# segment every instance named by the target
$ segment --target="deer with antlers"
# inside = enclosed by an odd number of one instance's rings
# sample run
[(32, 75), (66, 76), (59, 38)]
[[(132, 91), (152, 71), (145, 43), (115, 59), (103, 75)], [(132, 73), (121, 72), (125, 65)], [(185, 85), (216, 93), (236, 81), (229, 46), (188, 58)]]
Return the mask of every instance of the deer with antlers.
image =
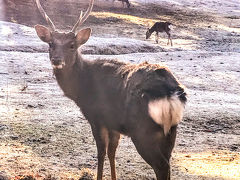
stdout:
[(47, 22), (49, 27), (38, 25), (34, 26), (37, 34), (41, 40), (49, 44), (49, 53), (50, 59), (56, 79), (64, 94), (78, 105), (91, 126), (92, 132), (96, 142), (98, 163), (97, 176), (97, 180), (101, 180), (103, 175), (103, 170), (105, 155), (107, 154), (110, 162), (111, 172), (111, 179), (116, 180), (115, 161), (115, 155), (121, 134), (129, 136), (133, 142), (138, 152), (142, 157), (153, 169), (158, 180), (170, 180), (170, 166), (169, 162), (172, 150), (174, 146), (178, 124), (182, 119), (186, 97), (186, 93), (183, 87), (174, 76), (167, 67), (159, 64), (148, 64), (147, 62), (139, 64), (135, 64), (125, 63), (114, 60), (99, 60), (91, 61), (84, 59), (78, 49), (82, 45), (87, 42), (91, 34), (91, 29), (88, 28), (78, 31), (77, 27), (82, 25), (89, 15), (93, 6), (94, 0), (90, 0), (89, 6), (85, 14), (81, 13), (79, 19), (70, 32), (61, 32), (57, 31), (53, 23), (47, 15), (40, 4), (39, 0), (35, 0), (39, 11)]

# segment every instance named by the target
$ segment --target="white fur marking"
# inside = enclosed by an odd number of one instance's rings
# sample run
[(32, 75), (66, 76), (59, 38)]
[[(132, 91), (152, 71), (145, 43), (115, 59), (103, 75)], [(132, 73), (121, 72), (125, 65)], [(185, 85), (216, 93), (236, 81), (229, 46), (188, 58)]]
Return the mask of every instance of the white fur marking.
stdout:
[(175, 26), (171, 24), (171, 25), (168, 26), (170, 30), (174, 30), (175, 28)]
[(149, 102), (148, 106), (148, 110), (149, 114), (154, 121), (158, 124), (163, 126), (165, 136), (168, 133), (171, 127), (178, 124), (182, 119), (183, 115), (184, 105), (179, 99), (177, 95), (173, 95), (172, 97), (168, 98), (163, 98), (154, 100)]
[(63, 67), (62, 63), (61, 65), (53, 65), (51, 66), (55, 69), (62, 69)]
[(59, 65), (54, 65), (52, 64), (53, 69), (62, 69), (63, 67), (64, 65), (65, 67), (65, 62), (61, 62), (63, 63)]

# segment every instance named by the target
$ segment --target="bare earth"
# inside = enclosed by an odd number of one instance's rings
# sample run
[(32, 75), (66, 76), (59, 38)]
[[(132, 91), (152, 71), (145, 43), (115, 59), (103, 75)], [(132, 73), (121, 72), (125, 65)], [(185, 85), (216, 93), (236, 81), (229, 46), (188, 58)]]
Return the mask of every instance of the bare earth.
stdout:
[[(123, 61), (137, 63), (144, 61), (167, 64), (177, 77), (188, 89), (189, 99), (183, 121), (179, 126), (177, 139), (171, 162), (173, 180), (233, 180), (240, 180), (240, 18), (240, 14), (216, 12), (211, 12), (205, 9), (192, 9), (182, 5), (174, 5), (170, 3), (154, 4), (142, 4), (134, 3), (131, 9), (122, 8), (121, 3), (116, 2), (113, 8), (111, 1), (97, 1), (92, 13), (84, 26), (93, 28), (93, 37), (83, 49), (84, 57), (91, 59), (98, 57), (103, 58), (117, 58)], [(96, 147), (89, 125), (75, 104), (64, 96), (53, 75), (47, 52), (47, 45), (41, 43), (32, 29), (21, 25), (26, 25), (30, 27), (38, 23), (45, 24), (30, 0), (17, 1), (7, 0), (1, 4), (0, 12), (4, 12), (0, 16), (0, 37), (1, 41), (0, 48), (0, 176), (15, 180), (28, 175), (38, 179), (78, 179), (85, 168), (95, 174), (97, 166)], [(155, 178), (154, 173), (139, 155), (130, 139), (123, 136), (117, 152), (116, 161), (118, 180), (149, 180)], [(69, 30), (77, 18), (81, 6), (86, 7), (85, 1), (72, 0), (68, 1), (54, 0), (50, 1), (42, 1), (49, 15), (56, 23), (58, 29)], [(162, 33), (159, 45), (154, 43), (154, 34), (150, 40), (145, 40), (146, 28), (159, 21), (171, 21), (175, 26), (172, 32), (173, 40), (173, 47), (167, 46), (167, 35)], [(105, 179), (110, 179), (109, 161), (106, 161), (104, 171)], [(17, 24), (7, 23), (2, 21), (12, 22)]]

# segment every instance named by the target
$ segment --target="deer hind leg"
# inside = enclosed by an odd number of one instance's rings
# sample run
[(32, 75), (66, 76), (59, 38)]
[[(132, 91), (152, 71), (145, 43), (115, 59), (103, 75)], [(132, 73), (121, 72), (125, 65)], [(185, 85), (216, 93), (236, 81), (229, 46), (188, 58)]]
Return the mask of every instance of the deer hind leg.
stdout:
[(159, 36), (158, 32), (156, 32), (155, 39), (155, 40), (158, 45), (159, 40)]
[(108, 150), (107, 154), (108, 152), (108, 157), (110, 162), (111, 172), (111, 178), (112, 180), (116, 180), (115, 162), (115, 158), (116, 150), (117, 149), (120, 137), (120, 134), (118, 132), (114, 131), (109, 131), (109, 137)]
[(168, 37), (168, 42), (167, 44), (168, 46), (170, 41), (171, 45), (172, 46), (173, 46), (172, 41), (171, 35), (168, 31), (167, 33)]
[(106, 150), (108, 142), (108, 130), (106, 128), (97, 126), (95, 125), (91, 125), (92, 129), (92, 132), (96, 142), (97, 150), (98, 156), (97, 154), (98, 160), (97, 178), (97, 180), (102, 180), (103, 172), (104, 161), (106, 154)]
[[(153, 169), (156, 175), (157, 179), (158, 180), (170, 180), (170, 166), (169, 162), (171, 155), (171, 153), (175, 143), (176, 133), (176, 127), (172, 127), (170, 132), (166, 135), (164, 135), (164, 132), (160, 130), (157, 132), (146, 133), (145, 132), (139, 133), (133, 137), (132, 136), (132, 140), (138, 152), (142, 157)], [(145, 135), (148, 134), (147, 136)]]

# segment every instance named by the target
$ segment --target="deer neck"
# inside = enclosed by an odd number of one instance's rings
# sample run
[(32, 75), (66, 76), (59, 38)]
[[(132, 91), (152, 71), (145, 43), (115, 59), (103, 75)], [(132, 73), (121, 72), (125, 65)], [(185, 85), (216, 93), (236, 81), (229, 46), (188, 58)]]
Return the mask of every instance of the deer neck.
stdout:
[(155, 30), (156, 32), (156, 28), (154, 26), (149, 29), (149, 33), (152, 34)]
[(82, 59), (81, 54), (77, 54), (75, 61), (75, 63), (70, 67), (65, 67), (62, 69), (54, 69), (53, 71), (59, 85), (63, 91), (65, 95), (76, 102), (77, 102), (81, 95), (81, 87), (84, 83), (84, 77), (87, 77), (84, 75), (85, 71), (84, 68), (86, 67), (88, 63)]

